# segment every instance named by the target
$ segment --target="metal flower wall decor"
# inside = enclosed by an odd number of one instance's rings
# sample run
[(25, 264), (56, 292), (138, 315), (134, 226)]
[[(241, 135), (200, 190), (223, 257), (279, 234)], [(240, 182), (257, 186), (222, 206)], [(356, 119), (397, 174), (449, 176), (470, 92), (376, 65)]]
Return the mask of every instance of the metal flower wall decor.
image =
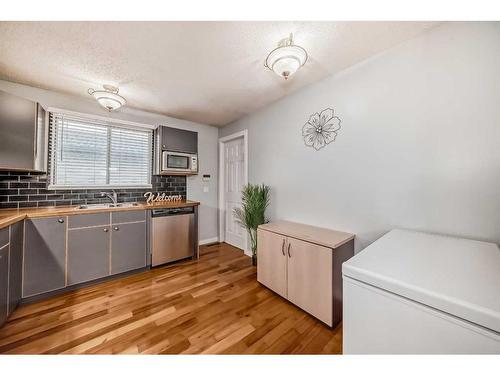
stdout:
[(312, 147), (316, 150), (319, 150), (328, 144), (334, 141), (341, 126), (340, 127), (341, 119), (334, 115), (334, 109), (328, 108), (319, 113), (315, 113), (311, 115), (308, 122), (302, 127), (302, 135), (306, 146)]

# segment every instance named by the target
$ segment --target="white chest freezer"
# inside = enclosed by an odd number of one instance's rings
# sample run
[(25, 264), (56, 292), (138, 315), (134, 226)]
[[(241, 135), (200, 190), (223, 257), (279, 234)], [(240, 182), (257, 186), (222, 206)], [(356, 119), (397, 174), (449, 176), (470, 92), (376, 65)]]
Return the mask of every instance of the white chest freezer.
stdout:
[(343, 354), (500, 354), (500, 250), (496, 244), (402, 230), (393, 230), (343, 264)]

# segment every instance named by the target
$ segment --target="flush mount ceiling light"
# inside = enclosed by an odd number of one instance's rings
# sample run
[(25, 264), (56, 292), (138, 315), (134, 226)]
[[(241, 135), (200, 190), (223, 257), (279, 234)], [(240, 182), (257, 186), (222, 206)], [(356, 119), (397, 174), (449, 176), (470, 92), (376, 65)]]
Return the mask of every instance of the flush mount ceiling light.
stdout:
[(119, 90), (117, 87), (110, 85), (103, 85), (103, 90), (95, 90), (90, 88), (87, 92), (91, 95), (97, 100), (100, 105), (110, 112), (119, 108), (126, 104), (126, 100), (122, 96), (118, 94)]
[(283, 39), (278, 43), (278, 47), (269, 53), (265, 62), (265, 66), (286, 80), (300, 68), (304, 65), (308, 57), (306, 50), (299, 46), (293, 44), (293, 36), (291, 33), (288, 37)]

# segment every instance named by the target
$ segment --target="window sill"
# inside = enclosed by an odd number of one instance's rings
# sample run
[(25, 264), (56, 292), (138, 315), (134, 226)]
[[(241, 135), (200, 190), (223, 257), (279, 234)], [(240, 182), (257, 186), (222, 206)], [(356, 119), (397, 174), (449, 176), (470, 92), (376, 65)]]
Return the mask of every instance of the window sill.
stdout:
[(151, 189), (153, 185), (88, 185), (84, 186), (72, 185), (49, 185), (46, 190), (87, 190), (100, 189), (104, 190), (109, 189), (107, 190), (116, 189)]

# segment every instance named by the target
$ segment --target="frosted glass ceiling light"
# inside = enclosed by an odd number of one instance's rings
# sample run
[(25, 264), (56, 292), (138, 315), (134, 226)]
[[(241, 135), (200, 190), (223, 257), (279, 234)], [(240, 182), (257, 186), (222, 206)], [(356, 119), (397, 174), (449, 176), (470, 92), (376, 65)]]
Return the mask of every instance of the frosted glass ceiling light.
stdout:
[(110, 112), (119, 108), (126, 104), (126, 100), (122, 96), (118, 94), (119, 90), (117, 87), (110, 85), (103, 85), (103, 90), (95, 90), (90, 88), (87, 92), (91, 95), (97, 100), (100, 105)]
[(304, 65), (308, 57), (306, 50), (299, 46), (293, 44), (293, 36), (291, 33), (287, 38), (283, 39), (278, 43), (278, 47), (269, 53), (265, 62), (265, 66), (286, 80), (292, 75), (301, 67)]

